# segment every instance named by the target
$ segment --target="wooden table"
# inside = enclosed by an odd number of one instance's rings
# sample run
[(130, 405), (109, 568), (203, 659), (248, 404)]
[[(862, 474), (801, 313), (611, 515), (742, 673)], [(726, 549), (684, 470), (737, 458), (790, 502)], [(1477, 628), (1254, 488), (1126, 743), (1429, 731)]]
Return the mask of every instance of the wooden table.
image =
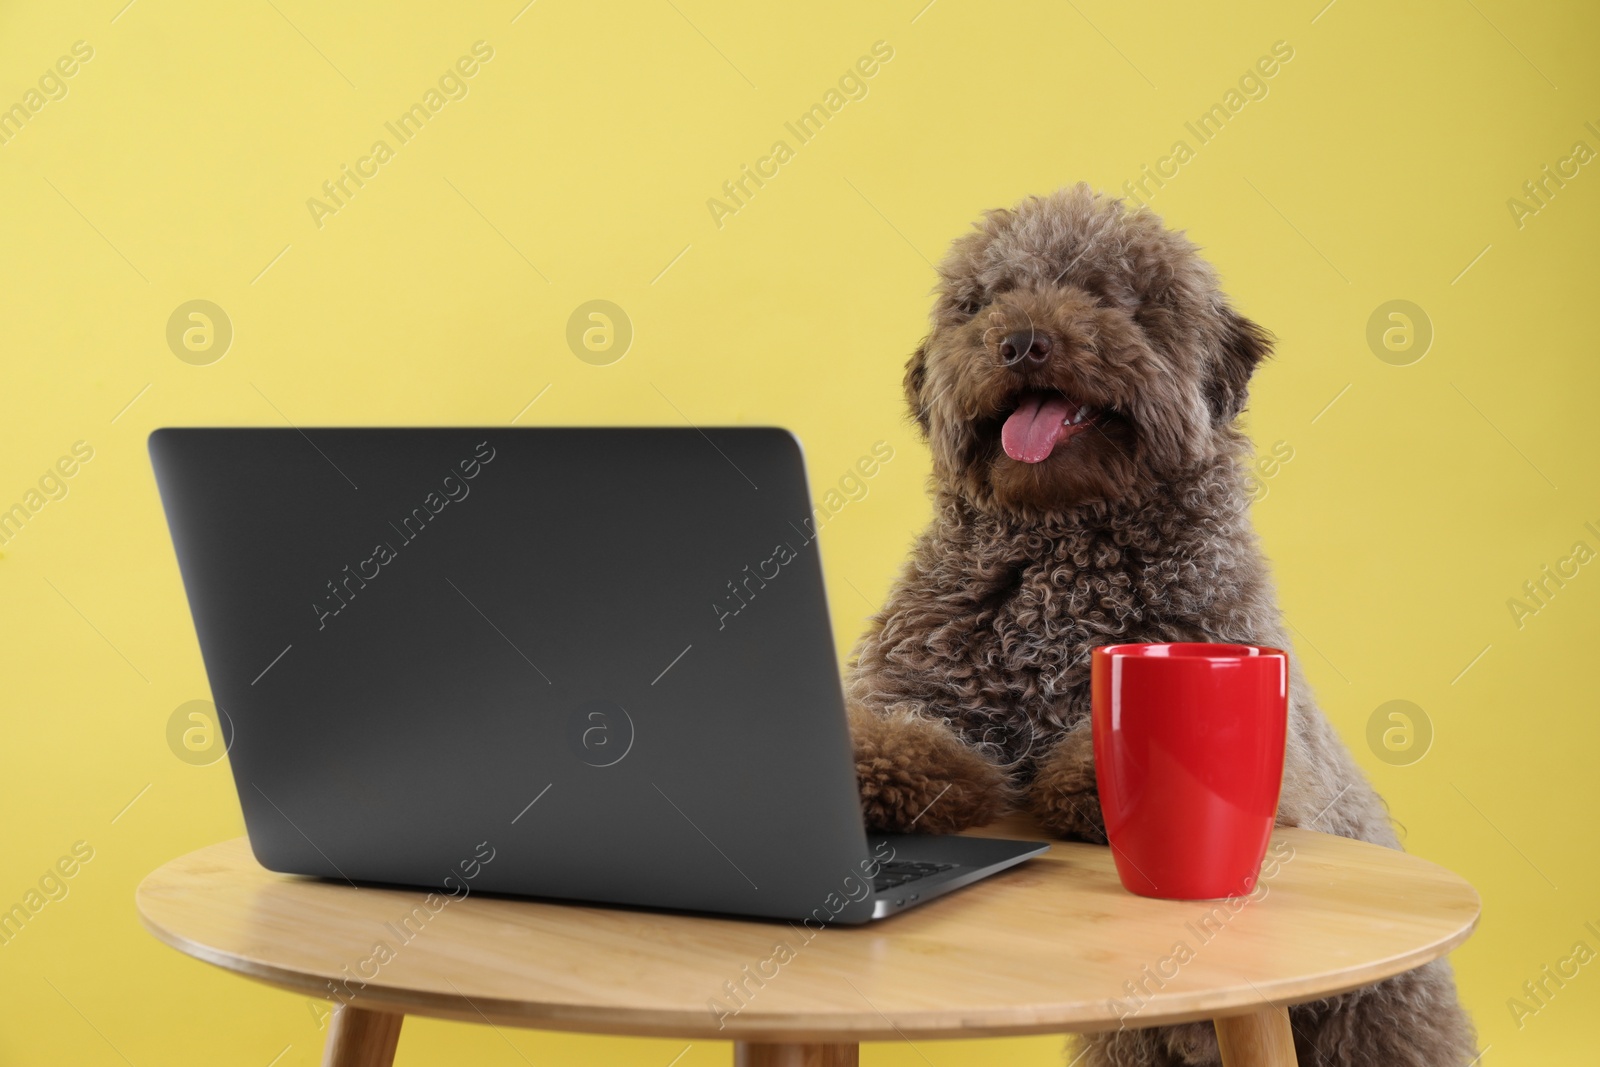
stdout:
[[(735, 1041), (735, 1062), (752, 1067), (856, 1064), (858, 1041), (954, 1038), (1093, 1031), (1214, 1018), (1227, 1067), (1282, 1067), (1295, 1063), (1286, 1007), (1403, 972), (1446, 953), (1471, 934), (1481, 905), (1470, 884), (1442, 868), (1403, 853), (1304, 830), (1278, 831), (1256, 898), (1226, 902), (1165, 902), (1136, 897), (1122, 890), (1106, 848), (1066, 842), (1018, 868), (877, 924), (809, 932), (790, 924), (472, 896), (430, 909), (420, 891), (366, 888), (274, 874), (258, 866), (242, 838), (178, 857), (147, 877), (136, 892), (141, 920), (156, 937), (190, 956), (284, 989), (336, 1001), (323, 1064), (339, 1067), (388, 1067), (406, 1014), (554, 1030)], [(1039, 836), (1014, 822), (979, 831), (1003, 836)]]

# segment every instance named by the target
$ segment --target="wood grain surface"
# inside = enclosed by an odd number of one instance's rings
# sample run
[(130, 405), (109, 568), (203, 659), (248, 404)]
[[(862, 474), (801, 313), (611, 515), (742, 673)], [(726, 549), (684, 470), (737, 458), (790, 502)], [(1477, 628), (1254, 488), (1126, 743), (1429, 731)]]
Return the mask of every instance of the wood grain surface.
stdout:
[[(1469, 936), (1479, 914), (1479, 897), (1462, 878), (1414, 856), (1305, 830), (1279, 830), (1256, 897), (1224, 902), (1170, 902), (1135, 897), (1121, 888), (1105, 847), (1059, 842), (1039, 859), (898, 916), (865, 926), (808, 931), (784, 921), (756, 921), (473, 895), (427, 914), (423, 891), (350, 885), (271, 873), (256, 864), (245, 839), (222, 842), (174, 860), (149, 875), (137, 890), (137, 911), (154, 936), (191, 956), (276, 986), (369, 1009), (557, 1030), (818, 1045), (859, 1041), (1086, 1031), (1237, 1015), (1355, 988), (1441, 956)], [(991, 835), (1038, 836), (1012, 822), (983, 830)]]

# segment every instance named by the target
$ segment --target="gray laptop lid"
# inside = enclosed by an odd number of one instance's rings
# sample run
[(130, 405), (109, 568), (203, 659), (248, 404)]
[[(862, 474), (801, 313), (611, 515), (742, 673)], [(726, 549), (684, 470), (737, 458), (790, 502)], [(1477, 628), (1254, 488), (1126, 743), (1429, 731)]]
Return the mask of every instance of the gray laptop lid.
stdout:
[(867, 851), (801, 453), (793, 436), (778, 429), (158, 429), (149, 446), (254, 852), (272, 870), (336, 878), (793, 918), (844, 905), (834, 922), (868, 917)]

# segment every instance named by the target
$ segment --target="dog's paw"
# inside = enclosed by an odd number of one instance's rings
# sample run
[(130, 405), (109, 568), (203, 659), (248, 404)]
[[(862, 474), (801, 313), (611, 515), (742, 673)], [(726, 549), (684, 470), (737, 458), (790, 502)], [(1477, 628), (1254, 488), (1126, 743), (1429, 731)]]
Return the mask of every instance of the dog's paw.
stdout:
[(1028, 807), (1047, 830), (1062, 837), (1102, 844), (1107, 842), (1095, 777), (1090, 725), (1086, 722), (1069, 733), (1036, 764), (1036, 772), (1027, 792)]
[(883, 832), (949, 833), (991, 822), (1010, 808), (1010, 785), (1004, 773), (940, 723), (902, 710), (879, 715), (857, 709), (852, 711), (851, 728), (862, 807), (868, 829)]

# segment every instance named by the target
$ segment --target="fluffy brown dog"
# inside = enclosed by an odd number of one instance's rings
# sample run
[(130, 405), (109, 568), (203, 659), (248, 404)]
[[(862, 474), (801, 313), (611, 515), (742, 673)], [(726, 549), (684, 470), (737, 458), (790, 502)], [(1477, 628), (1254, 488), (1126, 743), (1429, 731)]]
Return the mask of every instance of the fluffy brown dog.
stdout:
[[(1018, 804), (1063, 837), (1105, 842), (1093, 771), (1090, 726), (1090, 649), (1108, 643), (1168, 641), (1243, 642), (1290, 648), (1266, 566), (1248, 519), (1242, 467), (1250, 446), (1235, 426), (1253, 369), (1270, 350), (1270, 336), (1231, 308), (1193, 244), (1146, 211), (1134, 212), (1081, 186), (988, 213), (942, 262), (931, 332), (908, 362), (904, 390), (933, 454), (935, 518), (857, 650), (849, 683), (859, 779), (868, 822), (876, 829), (948, 832), (984, 823)], [(1325, 1067), (1457, 1067), (1474, 1058), (1473, 1038), (1445, 962), (1439, 961), (1362, 990), (1295, 1008), (1291, 1013), (1300, 1063)], [(1316, 706), (1297, 665), (1292, 665), (1289, 742), (1278, 821), (1399, 848), (1384, 807)], [(1144, 1067), (1219, 1063), (1213, 1027), (1200, 1023), (1092, 1036), (1087, 1063)]]

